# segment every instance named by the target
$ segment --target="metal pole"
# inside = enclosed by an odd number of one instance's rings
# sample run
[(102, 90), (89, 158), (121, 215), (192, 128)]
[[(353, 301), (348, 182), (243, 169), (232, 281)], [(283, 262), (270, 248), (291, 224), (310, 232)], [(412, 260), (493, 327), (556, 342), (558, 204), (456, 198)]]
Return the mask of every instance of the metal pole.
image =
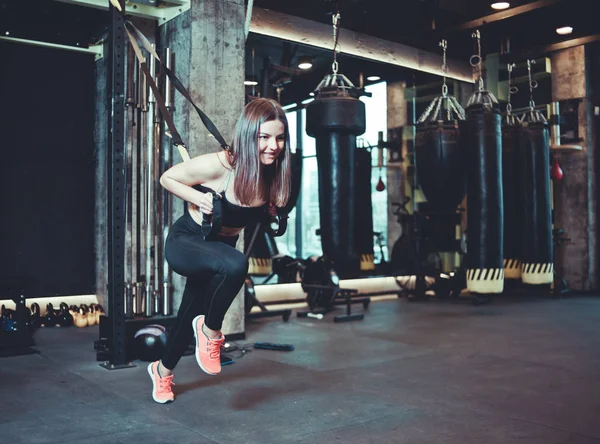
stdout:
[(143, 315), (145, 311), (145, 290), (148, 277), (144, 277), (146, 268), (146, 238), (145, 234), (147, 229), (146, 220), (146, 199), (147, 189), (145, 169), (147, 162), (147, 145), (148, 93), (147, 82), (144, 74), (142, 70), (138, 69), (140, 77), (141, 89), (141, 118), (139, 130), (139, 136), (140, 140), (138, 158), (139, 198), (139, 242), (138, 246), (139, 256), (139, 280), (143, 285), (135, 287), (139, 292), (137, 309), (136, 314)]
[[(169, 317), (172, 313), (171, 277), (171, 272), (165, 256), (164, 248), (171, 224), (171, 196), (169, 192), (163, 188), (161, 201), (162, 205), (162, 224), (161, 255), (161, 262), (163, 265), (162, 302), (162, 314)], [(170, 167), (172, 160), (172, 144), (169, 137), (164, 146), (162, 157), (163, 162), (161, 174)], [(172, 108), (171, 81), (166, 77), (164, 95), (167, 109), (170, 113)], [(172, 57), (170, 48), (166, 48), (165, 61), (166, 67), (172, 70)]]
[[(140, 94), (140, 84), (138, 64), (134, 57), (132, 74), (135, 80), (134, 89), (134, 101), (135, 107), (132, 107), (132, 121), (135, 115), (135, 119), (132, 123), (132, 131), (133, 137), (131, 145), (131, 174), (130, 178), (131, 184), (131, 281), (134, 293), (135, 291), (135, 285), (139, 276), (139, 173), (139, 155), (141, 111)], [(137, 313), (134, 309), (132, 313)]]
[[(154, 290), (152, 280), (153, 266), (153, 257), (152, 248), (154, 244), (154, 160), (155, 124), (154, 120), (155, 108), (155, 96), (150, 88), (148, 94), (147, 132), (146, 155), (146, 161), (145, 165), (146, 171), (146, 241), (145, 249), (146, 253), (146, 289), (145, 316), (151, 317), (153, 313), (153, 300)], [(154, 79), (155, 71), (155, 59), (151, 56), (149, 68), (150, 74)]]
[[(153, 226), (153, 239), (154, 253), (153, 262), (154, 270), (153, 297), (155, 298), (154, 307), (154, 314), (161, 313), (160, 302), (162, 294), (160, 290), (160, 273), (162, 269), (160, 261), (162, 254), (163, 246), (161, 241), (162, 235), (162, 221), (160, 217), (153, 216), (156, 214), (160, 215), (162, 211), (162, 201), (159, 188), (159, 183), (161, 164), (161, 150), (160, 125), (161, 121), (159, 111), (155, 110), (153, 133), (154, 135), (154, 144), (153, 148), (154, 152), (153, 159), (153, 179), (151, 184), (152, 188), (154, 201), (152, 202)], [(157, 74), (156, 79), (156, 83), (160, 91), (159, 78)], [(151, 72), (154, 76), (154, 71)]]
[(139, 315), (143, 314), (144, 286), (143, 282), (140, 284), (143, 273), (145, 237), (141, 234), (144, 233), (145, 193), (143, 168), (145, 155), (144, 145), (145, 137), (147, 107), (146, 84), (146, 80), (142, 70), (139, 68), (139, 64), (136, 64), (137, 72), (138, 89), (137, 104), (138, 111), (137, 134), (137, 141), (133, 163), (133, 168), (135, 191), (133, 195), (135, 200), (134, 205), (136, 210), (134, 214), (135, 218), (135, 256), (134, 281), (135, 283), (134, 314)]
[[(295, 257), (300, 258), (304, 258), (303, 243), (303, 198), (302, 185), (297, 198), (296, 211), (296, 220), (295, 224), (296, 242), (297, 249), (296, 252)], [(305, 128), (303, 116), (301, 110), (297, 110), (296, 113), (296, 125), (297, 130), (296, 139), (296, 155), (302, 157), (303, 149), (303, 143), (304, 131), (300, 129)]]
[[(127, 362), (125, 337), (126, 331), (124, 310), (125, 252), (125, 243), (126, 171), (124, 146), (125, 118), (124, 96), (125, 92), (125, 80), (124, 45), (125, 41), (123, 17), (111, 4), (110, 9), (111, 13), (109, 70), (110, 76), (108, 101), (109, 117), (109, 141), (107, 177), (108, 187), (108, 312), (110, 320), (110, 356), (109, 361), (102, 364), (105, 368), (112, 369), (132, 366)], [(121, 4), (124, 10), (124, 0), (120, 0)]]
[[(133, 276), (133, 269), (132, 265), (133, 259), (133, 221), (132, 216), (133, 204), (132, 185), (133, 181), (132, 172), (132, 156), (134, 149), (135, 132), (134, 131), (135, 95), (134, 87), (135, 83), (133, 78), (134, 74), (135, 59), (132, 50), (129, 48), (127, 56), (127, 99), (126, 104), (128, 112), (131, 111), (131, 117), (127, 122), (127, 142), (126, 146), (127, 166), (126, 203), (126, 227), (125, 246), (126, 250), (125, 269), (125, 281), (126, 287), (132, 282)], [(127, 298), (126, 300), (126, 309), (127, 307)]]
[(134, 314), (134, 308), (133, 287), (131, 282), (127, 282), (125, 289), (125, 306), (124, 310), (125, 318), (129, 318), (129, 319), (133, 318)]
[(4, 41), (13, 43), (17, 43), (48, 48), (65, 50), (74, 52), (85, 53), (95, 55), (95, 59), (98, 60), (104, 56), (103, 51), (103, 45), (92, 45), (88, 48), (75, 47), (71, 46), (33, 40), (9, 37), (0, 36), (0, 41)]

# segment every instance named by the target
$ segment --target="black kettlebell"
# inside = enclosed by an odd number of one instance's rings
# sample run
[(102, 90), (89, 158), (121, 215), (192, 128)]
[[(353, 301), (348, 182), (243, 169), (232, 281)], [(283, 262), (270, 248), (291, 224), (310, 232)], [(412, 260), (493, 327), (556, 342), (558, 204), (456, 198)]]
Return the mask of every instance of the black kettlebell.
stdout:
[(67, 304), (63, 302), (63, 303), (60, 304), (60, 311), (57, 317), (57, 321), (58, 323), (61, 327), (65, 327), (72, 326), (73, 324), (73, 318), (71, 314), (69, 312), (69, 308)]
[(35, 328), (39, 328), (41, 325), (41, 311), (40, 307), (38, 303), (32, 303), (30, 307), (31, 315), (30, 321), (32, 326)]
[(2, 305), (1, 312), (1, 322), (2, 330), (6, 332), (12, 331), (13, 329), (14, 323), (13, 314), (13, 310), (9, 309), (6, 308), (5, 305)]
[(11, 317), (14, 322), (13, 325), (12, 330), (16, 332), (30, 332), (33, 330), (33, 326), (31, 324), (31, 318), (29, 309), (25, 305), (24, 300), (17, 302), (16, 307)]
[(3, 331), (4, 331), (5, 315), (5, 305), (3, 304), (0, 311), (0, 330)]
[(49, 302), (46, 307), (47, 311), (45, 315), (42, 319), (42, 325), (46, 327), (52, 327), (56, 326), (57, 322), (57, 318), (53, 308), (53, 305)]

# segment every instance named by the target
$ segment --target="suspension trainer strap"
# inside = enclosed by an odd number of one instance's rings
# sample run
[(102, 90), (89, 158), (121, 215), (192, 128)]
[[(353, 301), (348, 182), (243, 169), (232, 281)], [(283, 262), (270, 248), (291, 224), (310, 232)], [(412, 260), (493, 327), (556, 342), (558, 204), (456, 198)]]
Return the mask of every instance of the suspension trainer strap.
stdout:
[[(129, 21), (125, 21), (125, 29), (131, 42), (137, 57), (141, 64), (145, 64), (145, 58), (142, 54), (137, 42), (141, 42), (143, 47), (160, 63), (162, 68), (171, 81), (174, 87), (183, 95), (196, 110), (201, 120), (207, 129), (219, 143), (223, 149), (228, 150), (229, 146), (226, 142), (216, 126), (210, 119), (193, 101), (188, 91), (172, 71), (163, 63), (154, 49), (146, 37)], [(169, 112), (168, 112), (156, 85), (146, 67), (144, 72), (157, 100), (161, 111), (173, 138), (174, 143), (179, 142), (183, 144), (182, 139), (176, 130)], [(157, 97), (160, 97), (160, 102)]]
[[(194, 104), (187, 91), (173, 73), (163, 64), (147, 39), (131, 22), (125, 21), (125, 29), (139, 63), (140, 68), (146, 77), (148, 84), (152, 90), (163, 118), (168, 128), (174, 144), (177, 148), (183, 160), (188, 161), (190, 157), (183, 141), (174, 124), (172, 116), (167, 109), (163, 98), (146, 64), (146, 60), (139, 47), (138, 42), (141, 41), (143, 45), (154, 58), (159, 61), (176, 88), (187, 98), (197, 111), (201, 119), (207, 128), (224, 149), (228, 150), (229, 146), (225, 142), (219, 131), (209, 118)], [(218, 233), (221, 228), (221, 214), (222, 210), (220, 197), (217, 193), (212, 193), (213, 201), (213, 211), (211, 215), (202, 215), (197, 208), (193, 208), (202, 218), (204, 231), (207, 237), (212, 233)]]

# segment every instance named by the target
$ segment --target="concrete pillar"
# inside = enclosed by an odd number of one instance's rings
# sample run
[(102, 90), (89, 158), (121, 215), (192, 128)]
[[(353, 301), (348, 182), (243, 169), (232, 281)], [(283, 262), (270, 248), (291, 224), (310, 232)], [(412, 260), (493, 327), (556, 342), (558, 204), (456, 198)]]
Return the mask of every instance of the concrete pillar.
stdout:
[[(397, 143), (402, 145), (402, 157), (406, 156), (406, 139), (405, 135), (408, 122), (407, 111), (407, 100), (405, 96), (406, 86), (405, 82), (388, 83), (387, 90), (387, 101), (388, 107), (387, 114), (388, 142)], [(394, 202), (403, 202), (407, 191), (405, 190), (406, 162), (404, 162), (387, 168), (388, 215), (388, 231), (387, 235), (388, 243), (388, 256), (390, 260), (393, 246), (400, 236), (402, 231), (401, 227), (397, 220), (397, 216), (393, 214), (398, 207), (393, 205)]]
[[(170, 47), (174, 56), (174, 70), (178, 77), (188, 89), (194, 101), (211, 119), (219, 129), (227, 142), (232, 139), (235, 123), (240, 114), (245, 103), (244, 78), (245, 37), (244, 32), (245, 9), (244, 0), (192, 0), (190, 10), (160, 27), (160, 36), (164, 47)], [(179, 92), (174, 93), (174, 121), (177, 128), (187, 146), (192, 157), (207, 153), (217, 152), (221, 149), (219, 145), (206, 129), (193, 108)], [(244, 303), (242, 290), (235, 300), (225, 318), (222, 332), (227, 335), (244, 334)], [(172, 282), (174, 289), (174, 307), (178, 308), (186, 280), (173, 273)], [(174, 197), (173, 202), (172, 217), (174, 221), (183, 214), (183, 201)], [(180, 162), (179, 154), (175, 151), (173, 155), (173, 162)], [(238, 249), (243, 250), (243, 233), (238, 244)]]
[(567, 232), (571, 242), (557, 248), (555, 262), (557, 271), (566, 281), (569, 287), (574, 290), (590, 290), (597, 287), (596, 264), (596, 254), (595, 189), (594, 152), (589, 125), (591, 119), (589, 101), (587, 90), (585, 46), (580, 46), (555, 52), (551, 57), (552, 67), (552, 101), (561, 101), (572, 99), (579, 99), (578, 110), (578, 133), (582, 141), (578, 143), (583, 147), (583, 151), (561, 152), (557, 156), (564, 173), (563, 180), (554, 184), (555, 226), (563, 229)]

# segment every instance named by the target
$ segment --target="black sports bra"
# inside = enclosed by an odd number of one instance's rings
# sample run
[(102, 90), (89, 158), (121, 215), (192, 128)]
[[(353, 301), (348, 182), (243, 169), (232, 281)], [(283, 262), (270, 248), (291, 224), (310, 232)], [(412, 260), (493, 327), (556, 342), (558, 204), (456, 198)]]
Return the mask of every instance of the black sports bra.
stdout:
[[(248, 223), (260, 220), (265, 215), (265, 205), (257, 207), (245, 207), (229, 202), (226, 197), (226, 192), (232, 172), (231, 170), (228, 175), (226, 183), (223, 190), (219, 193), (222, 197), (221, 204), (221, 224), (223, 228), (228, 228), (237, 229), (244, 228)], [(197, 185), (193, 185), (193, 188), (204, 193), (208, 192), (215, 193), (215, 191), (198, 183)]]

